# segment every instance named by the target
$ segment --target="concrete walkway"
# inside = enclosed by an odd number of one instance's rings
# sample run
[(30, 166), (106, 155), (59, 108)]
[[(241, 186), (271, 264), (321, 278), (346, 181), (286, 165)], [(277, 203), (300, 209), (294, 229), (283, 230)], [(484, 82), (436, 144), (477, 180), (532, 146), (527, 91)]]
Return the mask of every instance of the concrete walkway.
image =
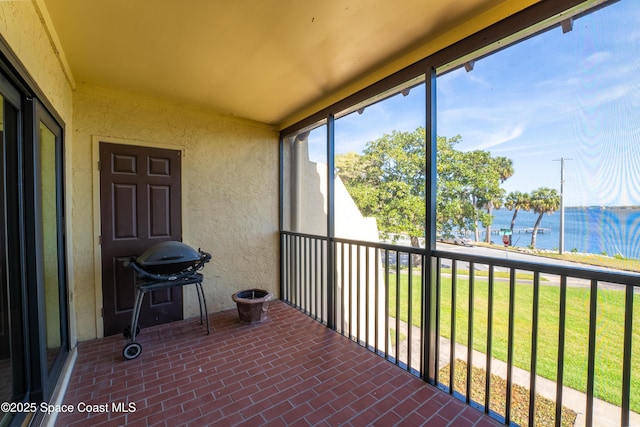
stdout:
[[(601, 400), (594, 398), (593, 425), (599, 427), (621, 427), (621, 408)], [(563, 406), (577, 413), (575, 427), (584, 427), (586, 422), (586, 394), (564, 386), (563, 391)], [(553, 401), (556, 401), (556, 382), (537, 376), (536, 381), (536, 393)], [(418, 327), (412, 326), (412, 345), (411, 366), (420, 366), (420, 331)], [(450, 363), (450, 340), (440, 337), (439, 368), (443, 368)], [(529, 372), (514, 366), (512, 372), (513, 383), (529, 389), (530, 381), (530, 376)], [(507, 364), (496, 359), (492, 359), (492, 374), (507, 379)], [(486, 355), (477, 351), (473, 351), (472, 358), (472, 363), (474, 367), (485, 369), (486, 365)], [(467, 361), (467, 347), (456, 343), (455, 350), (456, 359)], [(404, 363), (408, 363), (407, 352), (407, 344), (406, 339), (400, 343), (399, 359)], [(640, 414), (631, 412), (630, 417), (630, 427), (640, 427)], [(408, 337), (407, 323), (401, 321), (401, 328), (400, 332), (403, 336)], [(395, 326), (395, 319), (391, 319), (390, 324)], [(395, 355), (395, 347), (390, 352)]]

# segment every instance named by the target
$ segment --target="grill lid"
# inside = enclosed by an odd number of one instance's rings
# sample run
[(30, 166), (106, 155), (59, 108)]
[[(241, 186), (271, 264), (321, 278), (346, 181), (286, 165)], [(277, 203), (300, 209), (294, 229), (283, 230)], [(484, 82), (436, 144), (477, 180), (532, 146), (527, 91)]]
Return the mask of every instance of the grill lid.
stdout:
[(184, 243), (176, 241), (165, 241), (152, 246), (135, 259), (135, 262), (141, 267), (150, 271), (161, 269), (167, 271), (177, 272), (187, 268), (193, 265), (201, 259), (201, 254), (197, 251)]

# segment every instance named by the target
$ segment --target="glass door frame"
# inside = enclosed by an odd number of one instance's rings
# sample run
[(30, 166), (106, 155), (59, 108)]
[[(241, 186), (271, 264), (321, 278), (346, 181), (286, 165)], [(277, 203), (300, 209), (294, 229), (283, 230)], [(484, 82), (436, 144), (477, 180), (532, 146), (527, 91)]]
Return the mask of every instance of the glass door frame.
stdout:
[[(28, 326), (30, 347), (32, 353), (31, 366), (31, 401), (45, 401), (51, 396), (69, 350), (69, 331), (66, 271), (64, 200), (63, 129), (54, 118), (37, 99), (25, 98), (25, 141), (24, 145), (25, 159), (24, 181), (25, 189), (25, 232), (26, 256), (24, 260), (26, 265), (27, 311), (31, 320)], [(60, 347), (51, 364), (48, 363), (47, 344), (47, 320), (46, 315), (43, 230), (42, 217), (43, 213), (42, 176), (41, 138), (40, 123), (53, 133), (55, 140), (56, 214), (58, 302), (60, 325)]]
[[(5, 400), (34, 404), (51, 400), (68, 357), (70, 348), (69, 297), (67, 283), (67, 261), (64, 201), (64, 123), (23, 69), (7, 49), (0, 37), (0, 102), (2, 102), (3, 138), (0, 174), (3, 180), (4, 197), (0, 205), (4, 215), (0, 215), (0, 225), (4, 230), (4, 253), (0, 260), (5, 282), (2, 292), (6, 292), (10, 349), (9, 364), (6, 376), (10, 376), (11, 386)], [(41, 417), (31, 412), (23, 412), (0, 416), (0, 426), (23, 425)], [(47, 283), (54, 291), (48, 301), (45, 295), (45, 260), (52, 268)], [(41, 133), (46, 127), (48, 136), (45, 141), (50, 147), (43, 159)], [(49, 185), (44, 190), (51, 203), (43, 206), (43, 178)], [(56, 334), (47, 337), (47, 327), (56, 329)], [(42, 173), (43, 162), (46, 162), (46, 178)], [(43, 208), (48, 212), (47, 220), (43, 220)], [(45, 244), (50, 255), (45, 259)], [(48, 323), (46, 309), (51, 310)], [(48, 351), (47, 340), (54, 351)], [(46, 230), (48, 242), (44, 242)]]
[[(13, 401), (30, 401), (30, 352), (27, 346), (28, 334), (28, 321), (26, 299), (24, 252), (24, 226), (23, 191), (21, 180), (23, 158), (22, 131), (23, 116), (21, 107), (23, 99), (19, 92), (4, 76), (0, 74), (0, 94), (2, 98), (3, 133), (2, 156), (3, 168), (2, 172), (4, 200), (0, 203), (3, 214), (0, 226), (4, 228), (4, 257), (0, 260), (4, 265), (3, 271), (6, 288), (7, 307), (8, 313), (10, 350), (11, 392), (9, 399)], [(25, 418), (25, 414), (8, 414), (0, 420), (0, 425), (5, 425), (12, 421), (19, 422)]]

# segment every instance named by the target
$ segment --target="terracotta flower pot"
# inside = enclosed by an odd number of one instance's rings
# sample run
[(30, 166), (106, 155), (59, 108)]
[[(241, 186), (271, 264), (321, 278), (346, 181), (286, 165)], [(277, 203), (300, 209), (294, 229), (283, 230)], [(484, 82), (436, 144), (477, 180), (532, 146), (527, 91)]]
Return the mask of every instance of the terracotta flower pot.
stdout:
[(237, 292), (231, 296), (236, 303), (240, 322), (247, 324), (259, 323), (265, 320), (266, 318), (269, 302), (272, 299), (273, 295), (266, 290), (258, 289), (250, 289)]

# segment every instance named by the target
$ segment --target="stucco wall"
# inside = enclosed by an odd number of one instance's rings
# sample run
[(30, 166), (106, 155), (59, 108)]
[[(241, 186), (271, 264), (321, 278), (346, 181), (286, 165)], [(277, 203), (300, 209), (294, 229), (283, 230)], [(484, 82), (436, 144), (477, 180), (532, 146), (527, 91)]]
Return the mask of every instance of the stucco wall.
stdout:
[[(94, 257), (97, 249), (96, 216), (94, 205), (94, 177), (97, 166), (93, 160), (94, 141), (97, 135), (110, 142), (124, 142), (155, 146), (167, 145), (183, 150), (183, 241), (195, 247), (200, 247), (213, 253), (213, 260), (205, 270), (207, 296), (210, 312), (233, 307), (230, 295), (238, 289), (250, 286), (262, 286), (276, 293), (278, 280), (277, 220), (278, 204), (278, 133), (264, 125), (155, 99), (80, 85), (73, 91), (73, 77), (65, 74), (64, 62), (53, 45), (56, 35), (47, 32), (48, 15), (38, 0), (33, 1), (0, 1), (0, 33), (65, 124), (66, 195), (67, 229), (71, 331), (72, 342), (94, 338), (101, 335), (99, 314), (101, 285), (97, 280), (99, 269)], [(197, 315), (197, 302), (194, 293), (185, 288), (185, 317)]]
[[(227, 116), (218, 115), (195, 108), (123, 92), (80, 85), (74, 95), (74, 153), (73, 157), (74, 255), (76, 267), (76, 301), (79, 341), (100, 336), (100, 323), (93, 320), (101, 308), (100, 283), (95, 279), (98, 266), (94, 266), (97, 230), (94, 222), (98, 214), (93, 203), (96, 166), (93, 156), (97, 141), (157, 146), (168, 146), (183, 150), (182, 169), (183, 201), (183, 242), (212, 253), (214, 257), (204, 270), (206, 295), (210, 312), (234, 307), (230, 296), (239, 289), (259, 286), (278, 294), (278, 133), (268, 126)], [(185, 317), (195, 316), (198, 312), (195, 290), (188, 286), (185, 291)]]
[[(65, 161), (71, 157), (72, 149), (72, 136), (70, 130), (73, 126), (72, 119), (73, 98), (72, 85), (61, 64), (58, 52), (52, 45), (51, 36), (43, 23), (45, 19), (36, 1), (0, 1), (0, 34), (6, 43), (26, 70), (55, 112), (64, 121), (65, 131), (65, 139), (64, 143)], [(69, 291), (68, 295), (71, 345), (75, 345), (75, 307), (73, 303), (74, 281), (72, 252), (70, 243), (67, 249), (67, 262), (69, 269), (67, 275)], [(72, 186), (71, 162), (67, 161), (65, 165), (65, 194), (70, 194)], [(68, 241), (73, 242), (73, 235), (71, 231), (71, 216), (67, 216), (66, 220), (67, 234)], [(69, 196), (65, 200), (65, 209), (68, 213), (71, 209), (71, 202)]]
[(0, 33), (28, 71), (48, 100), (65, 122), (67, 126), (71, 126), (72, 110), (72, 87), (66, 76), (59, 60), (57, 51), (53, 48), (49, 33), (43, 23), (43, 16), (35, 1), (0, 1)]

